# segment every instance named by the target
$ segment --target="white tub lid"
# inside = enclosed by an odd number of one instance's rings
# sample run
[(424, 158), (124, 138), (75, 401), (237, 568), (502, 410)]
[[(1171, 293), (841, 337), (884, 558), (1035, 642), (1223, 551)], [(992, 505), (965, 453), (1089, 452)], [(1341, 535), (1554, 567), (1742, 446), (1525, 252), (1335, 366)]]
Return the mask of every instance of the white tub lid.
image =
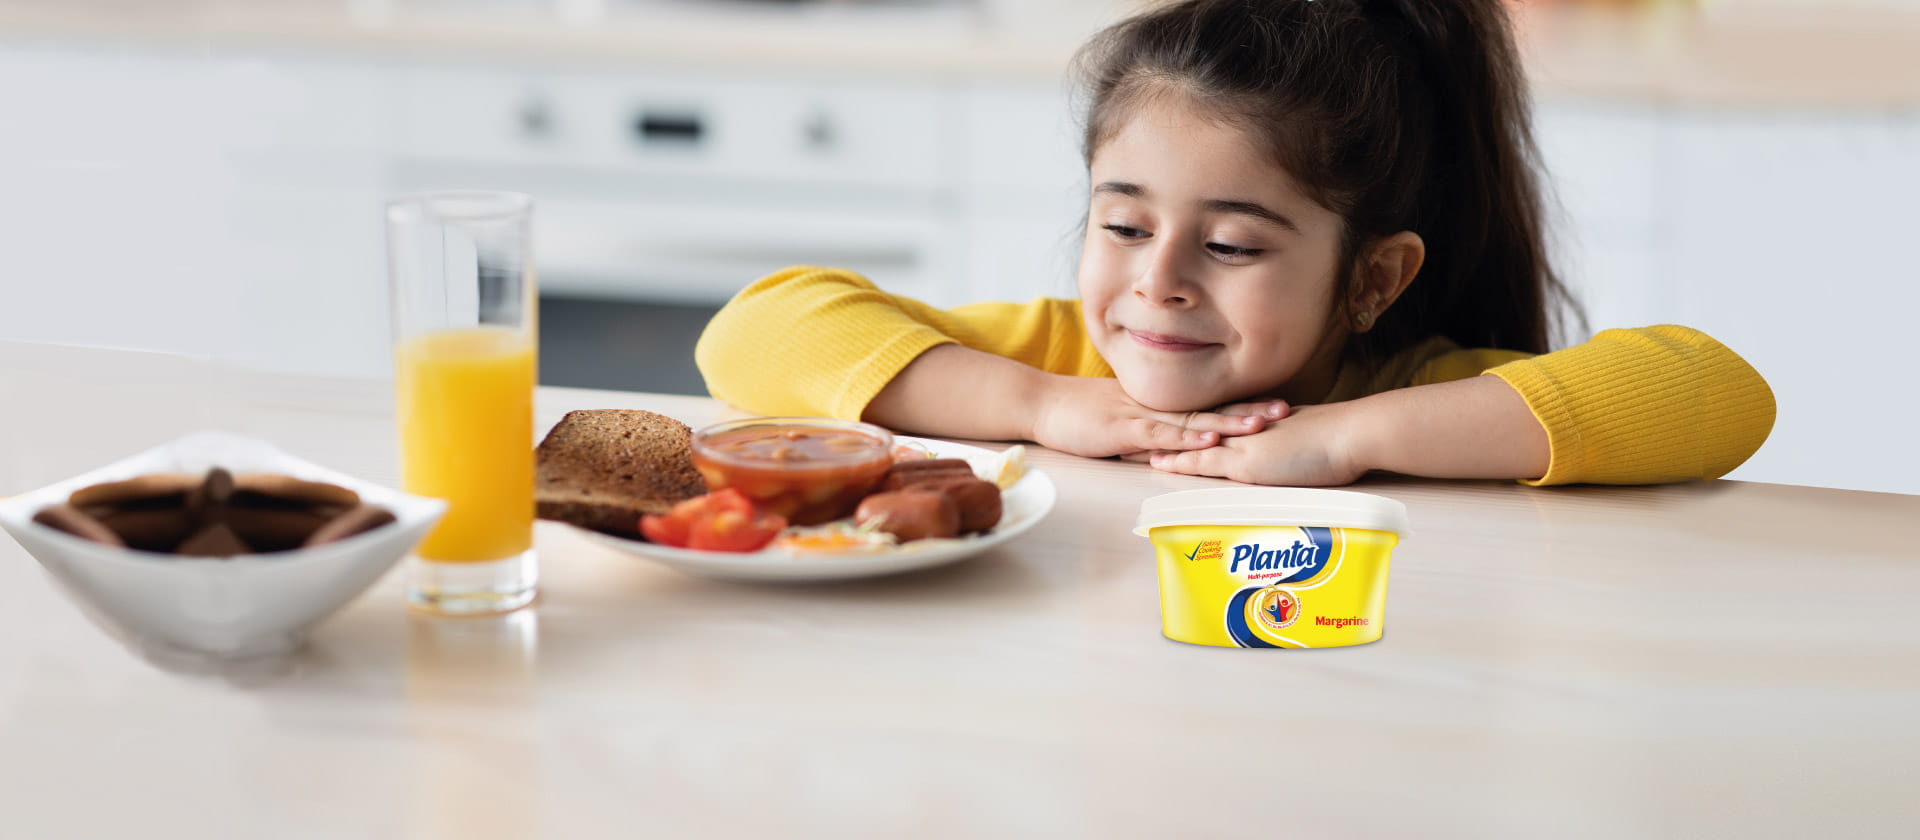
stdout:
[(1262, 487), (1237, 487), (1174, 492), (1155, 496), (1143, 501), (1134, 532), (1144, 537), (1151, 528), (1178, 525), (1224, 525), (1323, 526), (1392, 531), (1404, 537), (1411, 533), (1405, 505), (1397, 500), (1371, 494), (1350, 491), (1298, 488)]

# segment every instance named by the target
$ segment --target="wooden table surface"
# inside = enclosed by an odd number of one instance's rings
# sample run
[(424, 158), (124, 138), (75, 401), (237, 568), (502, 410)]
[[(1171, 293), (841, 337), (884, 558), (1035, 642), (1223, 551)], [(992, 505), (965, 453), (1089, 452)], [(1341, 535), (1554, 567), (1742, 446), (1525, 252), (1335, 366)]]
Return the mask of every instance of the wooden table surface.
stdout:
[[(1912, 836), (1920, 811), (1908, 780), (1920, 742), (1920, 497), (1733, 482), (1630, 488), (1531, 488), (1509, 483), (1369, 479), (1355, 488), (1404, 501), (1416, 532), (1394, 553), (1384, 639), (1370, 646), (1307, 652), (1190, 647), (1160, 637), (1153, 553), (1130, 529), (1140, 501), (1160, 492), (1225, 484), (1037, 450), (1031, 460), (1058, 484), (1060, 504), (1035, 530), (974, 560), (922, 573), (832, 585), (750, 585), (694, 579), (594, 544), (551, 522), (538, 526), (542, 600), (507, 618), (446, 620), (408, 614), (395, 573), (320, 626), (295, 656), (214, 673), (167, 670), (120, 646), (79, 613), (13, 541), (0, 548), (0, 835), (12, 837), (1138, 836), (1142, 837), (1315, 836)], [(216, 427), (262, 436), (303, 457), (386, 484), (396, 477), (391, 398), (384, 383), (255, 376), (150, 354), (0, 344), (0, 495), (22, 492), (197, 428)], [(641, 407), (699, 425), (736, 414), (709, 399), (543, 388), (537, 408), (542, 432), (570, 408)]]

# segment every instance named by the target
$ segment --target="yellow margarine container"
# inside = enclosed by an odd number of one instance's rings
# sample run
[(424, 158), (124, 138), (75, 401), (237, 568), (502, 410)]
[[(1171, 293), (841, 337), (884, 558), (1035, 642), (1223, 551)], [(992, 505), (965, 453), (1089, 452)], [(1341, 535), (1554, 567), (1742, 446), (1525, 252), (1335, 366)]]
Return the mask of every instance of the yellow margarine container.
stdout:
[(1316, 648), (1366, 644), (1381, 638), (1390, 552), (1409, 530), (1405, 506), (1396, 500), (1350, 491), (1252, 487), (1183, 491), (1152, 497), (1143, 503), (1135, 532), (1150, 539), (1157, 555), (1164, 635), (1173, 640), (1204, 645), (1262, 648)]

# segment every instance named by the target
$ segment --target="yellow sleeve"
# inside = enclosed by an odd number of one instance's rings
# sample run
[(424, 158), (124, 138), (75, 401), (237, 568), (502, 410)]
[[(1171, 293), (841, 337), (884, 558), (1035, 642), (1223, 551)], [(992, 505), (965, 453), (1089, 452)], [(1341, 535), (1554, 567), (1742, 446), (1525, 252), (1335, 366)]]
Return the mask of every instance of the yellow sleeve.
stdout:
[[(1769, 435), (1775, 416), (1775, 400), (1765, 380), (1739, 355), (1704, 333), (1681, 326), (1666, 325), (1604, 331), (1585, 344), (1538, 356), (1512, 360), (1483, 370), (1515, 387), (1548, 434), (1552, 456), (1547, 474), (1529, 484), (1646, 484), (1716, 478), (1736, 468), (1756, 451)], [(1444, 381), (1478, 373), (1473, 368), (1499, 359), (1503, 351), (1461, 351), (1428, 361), (1415, 380)]]
[(1025, 304), (982, 303), (942, 311), (919, 301), (882, 292), (867, 279), (846, 270), (801, 266), (781, 270), (740, 291), (709, 323), (696, 345), (695, 360), (713, 397), (760, 414), (822, 416), (857, 419), (869, 402), (909, 363), (935, 345), (957, 343), (1056, 373), (1086, 376), (1112, 376), (1085, 334), (1077, 301), (1042, 298)]

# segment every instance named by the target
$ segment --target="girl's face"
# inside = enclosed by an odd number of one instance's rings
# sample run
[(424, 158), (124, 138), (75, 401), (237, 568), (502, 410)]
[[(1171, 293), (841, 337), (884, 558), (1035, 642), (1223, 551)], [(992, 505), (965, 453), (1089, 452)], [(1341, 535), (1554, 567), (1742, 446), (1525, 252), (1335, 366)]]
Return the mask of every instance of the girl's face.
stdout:
[(1338, 215), (1306, 198), (1246, 133), (1196, 110), (1180, 95), (1143, 96), (1121, 128), (1094, 151), (1090, 167), (1091, 201), (1078, 282), (1088, 333), (1130, 397), (1151, 408), (1168, 411), (1201, 410), (1248, 398), (1276, 396), (1303, 403), (1317, 402), (1331, 386), (1347, 331), (1334, 325), (1332, 316), (1342, 222)]

